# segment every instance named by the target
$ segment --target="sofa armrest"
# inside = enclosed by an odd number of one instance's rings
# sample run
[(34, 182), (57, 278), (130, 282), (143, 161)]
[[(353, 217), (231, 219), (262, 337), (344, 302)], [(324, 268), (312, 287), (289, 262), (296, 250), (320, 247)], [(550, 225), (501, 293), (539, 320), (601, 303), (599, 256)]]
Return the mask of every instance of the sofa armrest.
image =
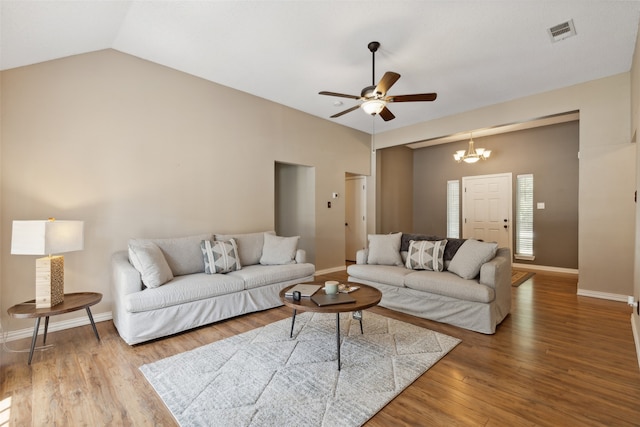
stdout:
[(356, 264), (362, 265), (363, 264), (367, 264), (368, 254), (368, 249), (362, 249), (357, 251), (356, 256)]
[(120, 251), (113, 254), (112, 259), (112, 285), (115, 299), (119, 299), (125, 295), (141, 291), (143, 289), (143, 285), (140, 273), (137, 271), (129, 261), (128, 255), (128, 251)]
[(479, 283), (490, 287), (496, 289), (502, 286), (509, 285), (509, 290), (511, 285), (511, 261), (510, 250), (507, 248), (499, 248), (494, 258), (481, 266), (480, 273)]
[(298, 249), (296, 250), (295, 261), (299, 264), (306, 263), (306, 251), (303, 249)]
[(512, 264), (511, 251), (507, 248), (499, 248), (495, 258), (483, 265), (480, 272), (480, 283), (492, 287), (495, 293), (495, 305), (494, 311), (498, 324), (506, 315), (510, 313), (511, 305), (511, 294), (512, 288), (511, 284)]

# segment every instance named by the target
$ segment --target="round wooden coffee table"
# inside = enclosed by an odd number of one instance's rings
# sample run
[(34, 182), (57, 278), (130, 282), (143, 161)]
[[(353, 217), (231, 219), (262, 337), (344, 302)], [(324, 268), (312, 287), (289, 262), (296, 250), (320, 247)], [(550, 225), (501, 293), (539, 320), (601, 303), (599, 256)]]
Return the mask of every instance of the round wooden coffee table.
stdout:
[[(292, 337), (295, 322), (295, 318), (298, 310), (325, 313), (336, 313), (336, 330), (337, 346), (338, 370), (341, 370), (340, 349), (340, 313), (347, 312), (358, 312), (376, 305), (381, 301), (382, 293), (377, 289), (367, 285), (356, 283), (347, 283), (350, 285), (359, 287), (359, 289), (347, 294), (356, 300), (350, 303), (344, 303), (332, 305), (320, 306), (313, 302), (310, 297), (303, 297), (298, 301), (294, 301), (292, 297), (285, 296), (286, 292), (296, 285), (289, 286), (281, 290), (279, 295), (284, 305), (293, 308), (293, 311), (290, 336)], [(324, 287), (324, 281), (317, 281), (313, 282), (305, 282), (305, 284), (312, 284)], [(361, 312), (359, 317), (361, 332), (363, 332)], [(324, 289), (319, 289), (317, 293), (324, 293)]]

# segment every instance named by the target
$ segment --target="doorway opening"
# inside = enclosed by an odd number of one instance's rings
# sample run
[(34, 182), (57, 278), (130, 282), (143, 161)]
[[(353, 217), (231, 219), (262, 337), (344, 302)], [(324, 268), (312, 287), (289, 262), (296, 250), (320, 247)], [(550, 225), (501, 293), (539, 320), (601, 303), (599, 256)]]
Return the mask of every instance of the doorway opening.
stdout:
[(306, 251), (307, 262), (315, 263), (315, 226), (316, 222), (315, 207), (315, 167), (276, 162), (275, 167), (275, 232), (281, 236), (301, 236), (297, 247)]
[(366, 198), (366, 177), (361, 175), (356, 175), (347, 173), (345, 177), (345, 258), (347, 262), (356, 262), (356, 254), (358, 250), (365, 249), (367, 237)]

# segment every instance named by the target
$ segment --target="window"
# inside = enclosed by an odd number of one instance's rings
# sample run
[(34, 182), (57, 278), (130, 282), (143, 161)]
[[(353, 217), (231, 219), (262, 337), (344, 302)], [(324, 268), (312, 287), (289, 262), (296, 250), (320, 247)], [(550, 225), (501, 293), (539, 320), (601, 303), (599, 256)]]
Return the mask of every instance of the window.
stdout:
[(456, 238), (460, 238), (460, 185), (459, 180), (451, 180), (447, 182), (447, 237)]
[(516, 225), (516, 242), (515, 259), (534, 260), (533, 243), (533, 190), (534, 180), (532, 174), (517, 175)]

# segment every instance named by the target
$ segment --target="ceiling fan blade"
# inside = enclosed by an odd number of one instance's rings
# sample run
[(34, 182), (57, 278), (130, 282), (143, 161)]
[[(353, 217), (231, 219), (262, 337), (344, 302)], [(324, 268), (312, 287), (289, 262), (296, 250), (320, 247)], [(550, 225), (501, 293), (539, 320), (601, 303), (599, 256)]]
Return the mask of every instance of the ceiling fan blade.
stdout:
[(360, 96), (351, 95), (339, 93), (332, 92), (326, 91), (322, 91), (318, 93), (321, 95), (322, 95), (341, 97), (359, 100), (360, 98)]
[(360, 108), (360, 105), (356, 105), (348, 109), (330, 116), (330, 118), (336, 118), (341, 116), (345, 114)]
[(388, 71), (384, 75), (376, 87), (375, 91), (382, 94), (386, 94), (390, 87), (400, 78), (400, 74), (393, 72)]
[(390, 96), (386, 98), (386, 102), (405, 102), (428, 101), (434, 101), (437, 97), (437, 93), (427, 93), (423, 94), (401, 95)]
[(381, 111), (379, 114), (383, 119), (385, 121), (389, 121), (394, 119), (395, 117), (393, 113), (385, 106)]

